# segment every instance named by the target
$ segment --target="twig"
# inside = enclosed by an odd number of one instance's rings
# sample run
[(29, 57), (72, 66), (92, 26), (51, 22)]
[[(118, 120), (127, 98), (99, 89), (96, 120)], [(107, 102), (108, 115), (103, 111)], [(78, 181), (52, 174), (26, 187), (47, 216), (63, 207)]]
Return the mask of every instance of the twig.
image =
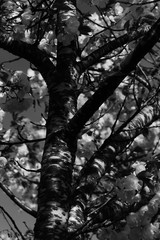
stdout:
[(22, 234), (20, 230), (18, 228), (14, 220), (13, 219), (8, 213), (1, 205), (0, 208), (4, 213), (5, 213), (12, 223), (14, 227), (20, 235), (23, 240), (25, 240), (25, 239)]

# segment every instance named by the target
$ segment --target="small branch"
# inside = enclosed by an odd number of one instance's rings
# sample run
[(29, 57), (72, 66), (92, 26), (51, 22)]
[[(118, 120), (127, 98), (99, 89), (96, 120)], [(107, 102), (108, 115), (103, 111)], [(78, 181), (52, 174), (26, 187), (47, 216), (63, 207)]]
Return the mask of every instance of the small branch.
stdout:
[(141, 77), (137, 75), (134, 73), (130, 73), (129, 76), (133, 78), (135, 78), (135, 80), (136, 80), (143, 85), (145, 86), (143, 87), (146, 87), (150, 92), (152, 89), (150, 85), (149, 82), (148, 82)]
[(1, 62), (1, 66), (2, 65), (6, 63), (11, 63), (17, 61), (21, 59), (21, 57), (16, 57), (18, 58), (15, 58), (11, 60)]
[(18, 234), (17, 233), (12, 226), (8, 219), (3, 211), (1, 211), (3, 216), (5, 220), (9, 226), (11, 230), (15, 235), (16, 236), (18, 237)]
[(133, 51), (121, 62), (119, 66), (115, 67), (112, 72), (107, 74), (104, 78), (105, 79), (97, 90), (83, 106), (81, 107), (70, 121), (68, 125), (68, 129), (71, 134), (74, 135), (78, 134), (86, 123), (98, 109), (103, 103), (107, 99), (110, 97), (118, 86), (128, 74), (130, 74), (136, 67), (136, 66), (141, 60), (152, 48), (157, 42), (159, 40), (160, 36), (160, 19), (157, 20), (157, 21), (152, 27), (149, 31), (137, 45)]
[(113, 40), (107, 43), (103, 46), (99, 48), (87, 56), (81, 61), (77, 63), (78, 68), (80, 69), (80, 73), (82, 73), (87, 69), (98, 62), (99, 62), (100, 58), (103, 57), (112, 51), (118, 48), (118, 47), (122, 47), (123, 45), (139, 38), (143, 36), (147, 32), (143, 30), (141, 30), (136, 32), (135, 32), (131, 34), (128, 33)]
[(24, 170), (29, 172), (33, 172), (37, 173), (41, 171), (41, 169), (27, 169), (21, 165), (18, 161), (14, 161), (18, 164), (18, 166)]
[(37, 212), (34, 210), (33, 210), (26, 206), (22, 204), (20, 200), (5, 186), (0, 182), (0, 187), (7, 195), (11, 200), (23, 210), (35, 218), (36, 218)]
[[(25, 42), (16, 40), (11, 37), (10, 37), (7, 35), (0, 34), (0, 48), (1, 48), (15, 55), (25, 59), (32, 63), (39, 71), (44, 78), (45, 78), (48, 72), (54, 72), (55, 68), (54, 64), (51, 62), (46, 52), (41, 50), (36, 46), (34, 44), (30, 44)], [(53, 81), (52, 77), (51, 79), (47, 78), (47, 84), (50, 84), (50, 81)]]
[(14, 220), (13, 219), (8, 213), (1, 205), (0, 208), (4, 213), (5, 213), (12, 223), (14, 227), (20, 235), (23, 240), (25, 240), (25, 239), (21, 232), (17, 226)]
[(25, 143), (32, 143), (41, 141), (45, 141), (46, 139), (47, 138), (43, 138), (39, 139), (27, 140), (27, 139), (23, 141), (11, 142), (6, 142), (0, 141), (0, 145), (5, 145), (9, 146), (22, 144)]

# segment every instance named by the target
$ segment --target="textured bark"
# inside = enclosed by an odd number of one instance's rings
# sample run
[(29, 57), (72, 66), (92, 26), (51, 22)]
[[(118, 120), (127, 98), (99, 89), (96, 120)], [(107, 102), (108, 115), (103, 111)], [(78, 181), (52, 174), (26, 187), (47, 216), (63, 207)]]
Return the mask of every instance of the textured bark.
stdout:
[(72, 169), (73, 160), (71, 155), (70, 150), (64, 136), (63, 131), (61, 131), (54, 134), (50, 140), (45, 144), (43, 159), (42, 164), (41, 179), (39, 187), (38, 202), (38, 214), (35, 227), (35, 239), (67, 239), (67, 223), (68, 215), (71, 193)]
[[(154, 217), (159, 213), (160, 209), (160, 205), (158, 204), (160, 200), (160, 192), (159, 189), (153, 197), (153, 195), (148, 197), (147, 199), (143, 199), (142, 197), (141, 201), (137, 204), (134, 205), (124, 204), (116, 200), (110, 201), (101, 209), (101, 212), (99, 216), (98, 215), (93, 219), (93, 223), (103, 222), (103, 221), (107, 220), (111, 220), (115, 222), (117, 222), (121, 220), (126, 218), (130, 213), (136, 212), (137, 216), (137, 220), (138, 218), (138, 214), (140, 213), (141, 209), (148, 206), (148, 212), (152, 210), (152, 215), (150, 212), (148, 219), (149, 221), (149, 217), (151, 222), (152, 222)], [(154, 208), (155, 204), (157, 207)], [(110, 222), (108, 221), (109, 224), (107, 225), (110, 225)], [(139, 215), (140, 218), (142, 216), (140, 215)]]
[[(160, 24), (158, 20), (149, 33), (138, 45), (131, 55), (130, 55), (123, 61), (118, 70), (115, 69), (107, 78), (107, 84), (105, 82), (75, 116), (70, 122), (69, 127), (70, 134), (67, 138), (64, 130), (69, 119), (69, 115), (70, 107), (74, 105), (74, 93), (73, 80), (77, 78), (78, 74), (74, 66), (74, 61), (70, 59), (75, 59), (74, 48), (74, 42), (71, 47), (72, 51), (68, 51), (66, 48), (62, 50), (61, 45), (58, 51), (60, 51), (54, 83), (49, 91), (50, 93), (50, 107), (47, 125), (47, 135), (48, 141), (46, 142), (42, 164), (42, 171), (38, 199), (38, 215), (35, 227), (35, 240), (50, 239), (70, 239), (67, 227), (67, 221), (70, 216), (70, 227), (71, 231), (84, 222), (83, 218), (83, 214), (88, 194), (88, 190), (91, 191), (94, 189), (94, 183), (97, 177), (100, 177), (102, 173), (106, 170), (106, 165), (103, 156), (104, 152), (100, 152), (94, 159), (92, 166), (90, 165), (89, 175), (84, 174), (85, 181), (81, 180), (81, 184), (77, 190), (77, 196), (74, 197), (76, 204), (72, 206), (70, 214), (69, 213), (72, 194), (71, 184), (72, 180), (72, 168), (75, 148), (71, 143), (71, 136), (74, 137), (93, 114), (108, 96), (110, 96), (115, 89), (127, 74), (134, 69), (136, 65), (141, 59), (154, 45), (159, 40), (160, 31), (158, 28)], [(118, 142), (112, 140), (110, 145), (105, 148), (105, 157), (108, 159), (114, 155), (121, 148), (127, 145), (131, 138), (125, 137), (120, 135)], [(93, 188), (88, 188), (93, 183)], [(73, 137), (72, 142), (76, 141)], [(135, 124), (139, 123), (138, 119)]]
[[(160, 205), (158, 203), (160, 200), (160, 194), (159, 189), (156, 194), (151, 196), (149, 196), (145, 199), (142, 198), (140, 202), (136, 204), (132, 205), (126, 204), (121, 202), (116, 199), (116, 197), (111, 198), (100, 210), (99, 214), (95, 213), (93, 213), (93, 215), (92, 219), (89, 224), (89, 226), (83, 226), (80, 231), (81, 233), (84, 232), (92, 232), (98, 228), (96, 227), (108, 227), (115, 223), (119, 222), (121, 220), (126, 219), (127, 216), (131, 213), (136, 213), (137, 219), (137, 220), (143, 216), (139, 214), (142, 209), (142, 208), (146, 207), (146, 209), (148, 208), (149, 215), (148, 220), (150, 219), (151, 222), (154, 222), (153, 219), (156, 218), (159, 213), (160, 209)], [(79, 231), (77, 231), (77, 236), (79, 233)], [(152, 207), (156, 205), (158, 207)], [(152, 215), (151, 212), (151, 208), (152, 210)], [(104, 226), (104, 222), (105, 220), (105, 224)]]
[[(81, 175), (82, 179), (79, 180), (80, 185), (73, 194), (72, 189), (72, 171), (76, 148), (76, 136), (84, 125), (106, 99), (112, 94), (115, 89), (128, 73), (133, 70), (141, 59), (154, 45), (158, 41), (160, 34), (160, 20), (158, 20), (146, 36), (138, 45), (134, 51), (111, 74), (107, 76), (104, 82), (95, 93), (77, 113), (75, 104), (76, 100), (76, 83), (80, 73), (93, 64), (104, 55), (131, 40), (129, 36), (123, 36), (116, 42), (116, 40), (96, 51), (86, 58), (79, 64), (76, 63), (76, 43), (74, 40), (69, 46), (63, 46), (58, 42), (57, 61), (57, 66), (55, 67), (44, 52), (40, 50), (35, 46), (19, 41), (14, 40), (5, 36), (0, 36), (0, 47), (33, 63), (38, 69), (44, 78), (48, 86), (50, 100), (47, 124), (47, 133), (42, 162), (41, 178), (39, 187), (37, 220), (35, 226), (35, 240), (74, 239), (69, 231), (73, 231), (84, 223), (83, 213), (85, 208), (88, 195), (94, 188), (94, 183), (97, 177), (100, 177), (106, 170), (107, 164), (106, 160), (115, 156), (116, 152), (121, 150), (130, 142), (131, 138), (140, 133), (133, 130), (133, 126), (143, 128), (144, 124), (150, 124), (153, 120), (155, 115), (155, 111), (152, 107), (148, 107), (146, 111), (127, 127), (128, 129), (118, 135), (115, 135), (104, 143), (100, 149), (90, 160)], [(61, 21), (64, 13), (71, 11), (72, 14), (76, 14), (75, 6), (75, 1), (56, 0), (59, 15), (58, 21)], [(58, 23), (58, 32), (63, 25), (63, 21)], [(74, 118), (70, 113), (72, 109), (74, 115)], [(92, 189), (87, 187), (92, 185)], [(130, 135), (127, 135), (129, 129)], [(84, 179), (88, 181), (87, 185)], [(140, 118), (145, 115), (144, 119)], [(137, 39), (137, 36), (132, 37)]]
[[(75, 82), (77, 82), (78, 74), (74, 66), (76, 59), (76, 45), (74, 40), (69, 44), (71, 45), (64, 46), (58, 41), (57, 58), (57, 63), (56, 70), (53, 77), (54, 81), (49, 86), (49, 107), (47, 123), (47, 134), (42, 161), (41, 174), (38, 197), (38, 207), (37, 220), (35, 226), (35, 240), (47, 240), (70, 239), (68, 231), (68, 221), (72, 192), (72, 170), (74, 162), (76, 147), (76, 139), (72, 139), (70, 134), (65, 129), (68, 122), (72, 116), (70, 113), (72, 109), (73, 115), (76, 110), (76, 93)], [(61, 4), (58, 19), (58, 26), (57, 33), (61, 32), (61, 28), (63, 25), (63, 14), (76, 14), (75, 8), (72, 1), (61, 1)], [(50, 78), (50, 73), (45, 72), (46, 78)]]
[[(39, 187), (38, 202), (38, 211), (37, 220), (35, 226), (35, 240), (50, 239), (67, 239), (67, 226), (68, 214), (70, 207), (70, 200), (72, 192), (71, 186), (72, 180), (72, 169), (76, 148), (75, 141), (65, 132), (65, 127), (70, 118), (69, 112), (71, 108), (75, 112), (74, 99), (74, 90), (71, 81), (73, 77), (70, 72), (72, 67), (71, 65), (66, 68), (61, 69), (61, 72), (57, 71), (54, 78), (54, 83), (49, 91), (50, 100), (47, 124), (47, 134), (41, 168), (41, 178)], [(68, 65), (72, 63), (67, 61)]]
[[(84, 212), (86, 204), (88, 198), (93, 192), (97, 185), (97, 180), (101, 178), (105, 172), (109, 170), (111, 165), (115, 161), (115, 157), (124, 150), (129, 143), (132, 142), (135, 137), (142, 133), (144, 128), (150, 125), (159, 118), (160, 111), (155, 107), (151, 106), (147, 106), (131, 120), (125, 128), (118, 131), (113, 135), (104, 141), (104, 142), (97, 152), (96, 151), (88, 161), (85, 167), (81, 171), (77, 188), (77, 194), (76, 199), (79, 199), (73, 207), (74, 211), (75, 211), (74, 215), (80, 215)], [(116, 212), (118, 211), (113, 212), (114, 206), (117, 206), (121, 213), (123, 206), (117, 205), (116, 201), (111, 202), (111, 204), (107, 205), (105, 212), (103, 207), (100, 212), (101, 218), (101, 222), (107, 219), (111, 219), (113, 213), (113, 220), (117, 215), (119, 219), (120, 214)], [(79, 221), (80, 229), (84, 225), (85, 227), (85, 222)], [(98, 221), (99, 217), (94, 221)], [(78, 218), (77, 220), (77, 226), (78, 224)]]
[[(147, 106), (139, 112), (127, 125), (127, 126), (123, 128), (121, 127), (112, 135), (107, 139), (106, 139), (97, 152), (91, 157), (86, 166), (86, 170), (85, 168), (83, 169), (81, 177), (90, 178), (91, 178), (90, 173), (91, 173), (92, 176), (92, 170), (88, 171), (89, 169), (94, 168), (93, 174), (93, 178), (97, 179), (103, 175), (106, 170), (107, 172), (107, 167), (110, 166), (112, 161), (118, 153), (121, 153), (129, 143), (130, 143), (139, 135), (143, 132), (144, 128), (149, 126), (155, 121), (159, 119), (160, 110), (156, 107), (151, 106)], [(86, 172), (90, 172), (87, 176)], [(97, 161), (100, 164), (96, 164)]]

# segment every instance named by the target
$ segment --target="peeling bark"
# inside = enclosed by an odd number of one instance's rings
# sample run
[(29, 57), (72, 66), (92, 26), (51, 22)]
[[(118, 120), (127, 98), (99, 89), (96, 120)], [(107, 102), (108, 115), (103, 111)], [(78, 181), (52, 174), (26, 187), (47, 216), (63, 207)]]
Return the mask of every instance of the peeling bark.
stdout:
[[(72, 191), (72, 170), (74, 162), (76, 147), (76, 138), (72, 138), (69, 132), (66, 131), (66, 125), (72, 117), (71, 113), (71, 109), (74, 115), (76, 111), (76, 84), (78, 76), (79, 76), (75, 67), (76, 57), (76, 45), (74, 39), (69, 45), (65, 46), (60, 42), (58, 42), (57, 55), (57, 63), (56, 70), (53, 77), (54, 81), (49, 86), (49, 107), (47, 123), (46, 127), (47, 131), (46, 141), (42, 160), (41, 177), (38, 196), (38, 209), (37, 220), (35, 226), (35, 240), (47, 240), (69, 239), (68, 226), (69, 210), (70, 210)], [(58, 33), (63, 29), (63, 21), (64, 17), (63, 14), (76, 14), (75, 8), (72, 1), (61, 1), (61, 3), (57, 25), (59, 26)], [(51, 75), (46, 73), (48, 79)]]
[(67, 228), (68, 214), (70, 207), (70, 200), (72, 192), (71, 186), (72, 180), (72, 168), (73, 166), (76, 148), (76, 139), (74, 141), (65, 130), (65, 127), (70, 118), (70, 109), (75, 110), (75, 106), (74, 104), (75, 100), (74, 89), (71, 83), (73, 79), (71, 72), (70, 74), (71, 64), (67, 62), (70, 66), (66, 68), (61, 69), (61, 72), (57, 71), (54, 76), (54, 82), (49, 90), (49, 107), (48, 118), (46, 126), (47, 130), (46, 140), (42, 162), (41, 171), (41, 178), (39, 187), (38, 202), (38, 213), (35, 228), (35, 240), (50, 239), (67, 239)]
[[(122, 152), (129, 143), (133, 141), (136, 137), (142, 133), (144, 128), (149, 126), (155, 121), (159, 119), (159, 116), (160, 112), (157, 108), (157, 107), (150, 106), (146, 106), (135, 117), (129, 122), (127, 126), (123, 128), (121, 127), (112, 135), (107, 139), (104, 142), (95, 154), (91, 157), (86, 166), (86, 171), (85, 168), (81, 171), (83, 172), (81, 176), (83, 178), (91, 177), (90, 176), (86, 174), (90, 168), (94, 168), (93, 174), (93, 178), (97, 179), (97, 178), (101, 177), (110, 165), (112, 161), (118, 153)], [(98, 161), (102, 162), (100, 166), (101, 166), (101, 169), (97, 163), (96, 165), (96, 161)], [(90, 172), (92, 176), (92, 170), (89, 171)]]
[(46, 141), (42, 163), (41, 179), (39, 187), (38, 202), (38, 214), (36, 223), (35, 228), (35, 239), (66, 239), (67, 229), (67, 223), (69, 207), (71, 192), (72, 170), (72, 157), (67, 143), (64, 135), (62, 131), (55, 133), (53, 137), (48, 142)]
[[(64, 59), (71, 59), (66, 53), (65, 49), (63, 49), (64, 56), (61, 51), (58, 68), (61, 72), (62, 70), (61, 65), (66, 70), (62, 76), (65, 80), (61, 81), (61, 78), (56, 78), (57, 76), (61, 76), (61, 73), (55, 76), (54, 86), (52, 88), (52, 94), (50, 90), (50, 107), (47, 128), (47, 132), (50, 133), (52, 128), (54, 129), (48, 143), (46, 142), (42, 164), (42, 170), (38, 205), (39, 207), (37, 220), (35, 228), (35, 240), (48, 239), (67, 239), (67, 235), (68, 231), (67, 226), (67, 220), (70, 216), (69, 227), (71, 231), (75, 230), (77, 225), (81, 225), (83, 222), (83, 214), (84, 208), (88, 194), (94, 189), (94, 186), (91, 188), (97, 178), (106, 170), (106, 166), (104, 157), (100, 157), (104, 155), (101, 151), (98, 156), (94, 157), (94, 161), (89, 166), (91, 171), (89, 175), (84, 174), (84, 178), (80, 179), (81, 183), (77, 190), (78, 192), (74, 199), (77, 205), (73, 205), (69, 214), (70, 207), (69, 200), (72, 195), (71, 182), (73, 159), (71, 153), (71, 146), (66, 138), (65, 131), (63, 131), (69, 119), (68, 101), (74, 103), (73, 90), (73, 85), (69, 83), (70, 79), (76, 78), (78, 76), (71, 61), (68, 66)], [(110, 95), (129, 72), (134, 69), (136, 65), (141, 59), (154, 45), (158, 41), (160, 33), (157, 29), (160, 25), (159, 20), (153, 27), (145, 38), (143, 38), (134, 51), (121, 64), (118, 71), (114, 71), (107, 79), (107, 85), (106, 81), (87, 102), (69, 123), (69, 130), (72, 137), (76, 135), (86, 122), (104, 101)], [(112, 139), (111, 143), (105, 149), (105, 158), (109, 159), (110, 157), (114, 156), (117, 150), (127, 145), (131, 138), (126, 137), (120, 135), (120, 142), (115, 141)], [(67, 84), (67, 88), (61, 87), (62, 82)], [(139, 120), (135, 120), (136, 124), (139, 124)], [(71, 55), (73, 60), (74, 52), (71, 51), (73, 55)], [(62, 100), (61, 104), (57, 103)], [(60, 83), (58, 83), (58, 79), (60, 79)]]
[[(79, 181), (77, 184), (77, 195), (76, 197), (78, 200), (73, 207), (75, 211), (73, 215), (80, 215), (84, 212), (87, 200), (92, 193), (95, 189), (97, 185), (97, 180), (101, 178), (106, 171), (109, 171), (111, 165), (118, 153), (122, 152), (131, 141), (136, 137), (143, 132), (144, 127), (149, 126), (155, 121), (159, 118), (160, 111), (155, 107), (151, 106), (147, 106), (131, 120), (125, 128), (118, 131), (113, 135), (107, 139), (88, 161), (86, 165), (82, 170), (80, 174)], [(108, 207), (113, 205), (117, 206), (121, 214), (123, 206), (117, 205), (116, 201), (111, 201), (111, 205), (107, 205), (105, 212), (103, 207), (99, 213), (101, 216), (101, 222), (107, 219), (113, 219), (120, 216), (116, 209), (114, 213), (112, 207)], [(81, 222), (77, 219), (76, 223), (80, 228), (85, 225), (85, 221)], [(98, 216), (95, 221), (100, 218)], [(112, 214), (115, 216), (112, 218)]]
[[(142, 39), (133, 52), (111, 73), (107, 76), (105, 80), (99, 88), (76, 114), (76, 83), (79, 76), (85, 69), (92, 65), (104, 55), (116, 48), (131, 40), (130, 36), (124, 36), (92, 53), (79, 64), (76, 63), (77, 52), (75, 39), (69, 45), (64, 46), (58, 41), (57, 58), (57, 66), (55, 67), (44, 52), (40, 50), (35, 46), (0, 35), (0, 47), (18, 56), (23, 57), (34, 64), (38, 69), (44, 78), (48, 86), (49, 94), (49, 109), (47, 122), (46, 126), (47, 130), (46, 140), (42, 162), (41, 178), (39, 187), (37, 220), (35, 226), (35, 240), (42, 240), (75, 239), (72, 234), (78, 227), (83, 225), (84, 221), (84, 212), (88, 196), (94, 190), (96, 179), (102, 176), (110, 162), (114, 157), (117, 152), (122, 150), (131, 140), (134, 137), (140, 133), (144, 125), (146, 126), (152, 123), (156, 119), (157, 113), (152, 106), (147, 107), (143, 114), (138, 116), (125, 128), (123, 132), (117, 134), (106, 140), (99, 150), (91, 158), (81, 174), (79, 182), (80, 184), (73, 193), (72, 186), (72, 173), (76, 149), (76, 137), (85, 124), (105, 100), (110, 96), (125, 77), (135, 68), (137, 64), (156, 43), (159, 39), (160, 35), (160, 19), (153, 26), (146, 36)], [(67, 1), (61, 0), (57, 3), (58, 9), (58, 27), (57, 31), (60, 32), (63, 25), (63, 14), (71, 11), (73, 15), (76, 14), (75, 1)], [(134, 35), (132, 39), (136, 39), (140, 35)], [(70, 113), (72, 108), (72, 116)]]

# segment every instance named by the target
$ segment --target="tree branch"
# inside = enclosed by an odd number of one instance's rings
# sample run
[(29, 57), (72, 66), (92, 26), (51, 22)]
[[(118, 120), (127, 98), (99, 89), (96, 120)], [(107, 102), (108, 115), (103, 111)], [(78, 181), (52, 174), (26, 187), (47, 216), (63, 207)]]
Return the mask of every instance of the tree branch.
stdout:
[(99, 61), (101, 57), (103, 57), (112, 51), (118, 48), (118, 47), (122, 47), (123, 45), (128, 43), (141, 37), (145, 35), (146, 33), (147, 32), (143, 29), (139, 29), (141, 30), (135, 31), (129, 35), (129, 33), (125, 34), (124, 35), (117, 38), (107, 43), (101, 47), (94, 51), (79, 62), (78, 61), (77, 65), (80, 70), (80, 74), (81, 74), (87, 69), (98, 62)]
[[(25, 59), (32, 63), (39, 71), (45, 79), (45, 77), (47, 72), (53, 71), (55, 70), (55, 67), (48, 57), (47, 53), (46, 53), (35, 46), (36, 45), (31, 44), (21, 41), (16, 40), (11, 37), (6, 36), (8, 35), (2, 35), (1, 33), (0, 38), (0, 48), (1, 48), (15, 55)], [(47, 84), (49, 84), (48, 81)]]
[(0, 182), (0, 187), (7, 195), (13, 202), (26, 212), (35, 218), (36, 218), (37, 212), (22, 204), (20, 200), (5, 186)]
[(76, 188), (75, 195), (72, 208), (71, 207), (69, 223), (71, 226), (73, 221), (75, 223), (80, 227), (85, 223), (81, 220), (85, 220), (81, 217), (79, 218), (76, 216), (83, 216), (83, 212), (84, 212), (88, 196), (94, 191), (97, 185), (97, 179), (100, 179), (107, 170), (110, 169), (111, 164), (113, 163), (115, 158), (118, 153), (123, 151), (130, 142), (140, 134), (141, 134), (144, 128), (149, 126), (155, 121), (159, 119), (160, 113), (159, 108), (158, 110), (156, 105), (156, 107), (150, 106), (146, 106), (130, 121), (123, 130), (120, 126), (121, 131), (117, 130), (117, 132), (106, 139), (99, 149), (94, 153), (80, 173), (79, 176), (79, 181), (77, 181), (75, 188)]
[[(132, 120), (126, 125), (128, 126), (121, 126), (115, 133), (105, 140), (101, 146), (92, 156), (88, 161), (86, 165), (82, 171), (82, 175), (80, 175), (80, 182), (83, 177), (87, 178), (90, 175), (92, 175), (92, 171), (91, 168), (95, 170), (93, 172), (98, 178), (102, 176), (107, 169), (108, 166), (110, 166), (113, 159), (118, 152), (122, 152), (126, 147), (129, 144), (139, 135), (143, 132), (144, 128), (144, 127), (148, 127), (154, 122), (160, 118), (160, 112), (157, 106), (155, 107), (148, 105), (143, 108), (140, 112), (136, 114)], [(97, 159), (102, 162), (101, 166), (101, 170), (99, 167), (100, 166), (95, 163)], [(103, 156), (103, 154), (105, 156), (105, 162)], [(107, 162), (106, 160), (107, 158), (108, 160)]]
[(4, 212), (5, 216), (6, 214), (7, 216), (10, 220), (12, 223), (14, 227), (20, 235), (23, 240), (25, 240), (25, 237), (24, 237), (19, 229), (16, 224), (14, 220), (13, 219), (5, 209), (1, 206), (0, 205), (0, 209)]
[(112, 72), (105, 77), (105, 79), (98, 89), (83, 106), (79, 109), (75, 115), (71, 120), (68, 125), (68, 129), (69, 131), (72, 135), (77, 134), (80, 132), (84, 125), (92, 116), (98, 109), (105, 100), (112, 95), (114, 91), (123, 80), (130, 72), (136, 68), (136, 66), (141, 59), (148, 53), (157, 42), (159, 40), (160, 36), (160, 20), (159, 18), (156, 22), (145, 36), (140, 41), (135, 48), (132, 53), (127, 56), (121, 63), (119, 66), (114, 68)]

